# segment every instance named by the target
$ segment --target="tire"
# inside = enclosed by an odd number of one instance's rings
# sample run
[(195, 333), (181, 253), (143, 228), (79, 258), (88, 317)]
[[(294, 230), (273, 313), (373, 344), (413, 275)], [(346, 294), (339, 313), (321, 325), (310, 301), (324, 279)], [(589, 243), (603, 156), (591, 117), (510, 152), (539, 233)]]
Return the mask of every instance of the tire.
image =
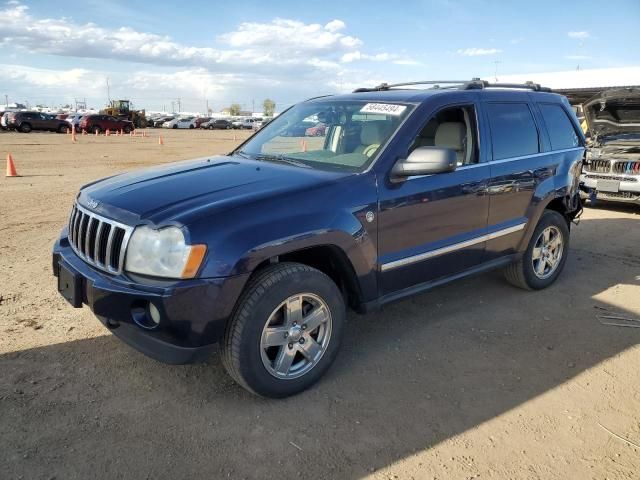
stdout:
[[(249, 391), (264, 397), (281, 398), (300, 393), (317, 382), (330, 366), (337, 355), (343, 334), (346, 314), (344, 301), (341, 292), (333, 281), (320, 271), (305, 265), (294, 263), (282, 263), (267, 267), (250, 280), (239, 300), (227, 327), (221, 349), (223, 363), (227, 371), (236, 382)], [(286, 305), (301, 305), (299, 316), (291, 315), (287, 324)], [(279, 358), (291, 359), (287, 366), (278, 367)], [(262, 343), (268, 338), (278, 345), (266, 347)], [(315, 317), (315, 322), (305, 332), (305, 325)], [(296, 318), (300, 319), (298, 325), (292, 321)], [(267, 338), (268, 330), (271, 330), (271, 336)], [(313, 352), (313, 361), (308, 356)]]
[(177, 124), (174, 124), (172, 128), (175, 129), (179, 128), (178, 127)]
[(189, 125), (189, 129), (194, 129), (194, 126), (193, 125)]
[[(564, 267), (568, 254), (570, 231), (566, 219), (558, 212), (551, 210), (545, 210), (536, 227), (526, 250), (521, 259), (507, 266), (504, 270), (506, 280), (513, 285), (520, 288), (530, 290), (537, 290), (545, 288), (554, 283)], [(553, 249), (545, 249), (545, 232), (549, 232), (551, 241), (559, 235), (559, 244)], [(548, 251), (548, 260), (543, 259)]]
[(211, 125), (210, 125), (207, 127), (209, 130), (213, 130), (215, 128)]
[(123, 129), (123, 131), (125, 134), (129, 134), (132, 130), (133, 129), (129, 126), (125, 126)]
[(23, 133), (30, 133), (32, 130), (32, 126), (28, 123), (23, 123), (19, 126), (18, 130)]
[(228, 126), (224, 127), (228, 130), (232, 128), (230, 125), (226, 125)]
[(56, 133), (62, 134), (66, 133), (68, 127), (62, 124), (61, 124), (56, 131), (58, 132)]

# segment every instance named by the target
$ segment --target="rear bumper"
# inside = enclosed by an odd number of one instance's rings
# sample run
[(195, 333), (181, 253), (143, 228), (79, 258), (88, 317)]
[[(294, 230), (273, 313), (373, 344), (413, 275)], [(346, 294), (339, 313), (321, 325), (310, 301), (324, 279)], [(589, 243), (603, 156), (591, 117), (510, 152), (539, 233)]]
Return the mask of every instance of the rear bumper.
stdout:
[[(54, 244), (52, 261), (54, 276), (59, 276), (61, 267), (79, 277), (80, 302), (78, 306), (87, 305), (104, 325), (116, 336), (132, 347), (159, 361), (174, 364), (190, 363), (205, 359), (223, 337), (227, 321), (248, 276), (240, 276), (220, 278), (177, 281), (158, 281), (152, 285), (136, 283), (132, 280), (108, 274), (94, 269), (78, 257), (69, 246), (65, 234)], [(140, 319), (151, 302), (160, 313), (160, 323), (151, 329)]]

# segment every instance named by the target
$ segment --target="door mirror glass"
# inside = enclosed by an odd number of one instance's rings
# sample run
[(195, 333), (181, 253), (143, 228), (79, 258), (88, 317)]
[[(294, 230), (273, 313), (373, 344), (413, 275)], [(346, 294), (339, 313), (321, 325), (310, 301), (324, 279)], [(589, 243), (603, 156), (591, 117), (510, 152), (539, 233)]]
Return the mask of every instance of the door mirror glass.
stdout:
[(392, 177), (406, 177), (418, 175), (425, 175), (449, 172), (454, 171), (457, 165), (457, 159), (456, 152), (452, 149), (440, 147), (423, 146), (413, 150), (406, 159), (401, 159), (393, 166), (392, 173)]

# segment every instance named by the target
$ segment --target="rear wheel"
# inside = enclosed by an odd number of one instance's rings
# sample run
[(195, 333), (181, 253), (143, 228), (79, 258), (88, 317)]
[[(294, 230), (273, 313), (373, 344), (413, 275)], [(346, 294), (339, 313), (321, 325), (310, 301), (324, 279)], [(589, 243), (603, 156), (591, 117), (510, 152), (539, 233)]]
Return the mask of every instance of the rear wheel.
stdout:
[(23, 133), (28, 133), (32, 131), (32, 126), (28, 123), (22, 123), (19, 127), (19, 131)]
[(222, 347), (222, 356), (225, 367), (229, 373), (241, 386), (258, 395), (277, 398), (296, 394), (310, 387), (324, 374), (336, 357), (342, 337), (345, 320), (345, 305), (340, 291), (333, 281), (323, 273), (305, 265), (293, 263), (282, 263), (265, 268), (250, 282), (242, 296), (227, 329)]
[(526, 251), (520, 260), (509, 265), (505, 269), (505, 278), (513, 285), (524, 289), (535, 290), (545, 288), (552, 284), (557, 278), (562, 270), (567, 259), (570, 233), (566, 219), (558, 212), (547, 209), (543, 214), (532, 236)]
[(63, 134), (67, 132), (68, 126), (62, 124), (58, 127), (57, 131), (58, 133)]

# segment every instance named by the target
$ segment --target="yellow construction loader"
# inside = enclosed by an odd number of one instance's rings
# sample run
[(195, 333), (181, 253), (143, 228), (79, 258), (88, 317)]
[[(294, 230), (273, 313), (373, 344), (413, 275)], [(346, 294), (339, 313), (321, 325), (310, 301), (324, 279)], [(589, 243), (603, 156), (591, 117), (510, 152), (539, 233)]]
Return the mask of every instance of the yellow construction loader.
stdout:
[(119, 118), (130, 120), (136, 128), (147, 128), (147, 121), (144, 110), (131, 110), (129, 100), (111, 100), (110, 105), (101, 111), (100, 114), (110, 115)]

